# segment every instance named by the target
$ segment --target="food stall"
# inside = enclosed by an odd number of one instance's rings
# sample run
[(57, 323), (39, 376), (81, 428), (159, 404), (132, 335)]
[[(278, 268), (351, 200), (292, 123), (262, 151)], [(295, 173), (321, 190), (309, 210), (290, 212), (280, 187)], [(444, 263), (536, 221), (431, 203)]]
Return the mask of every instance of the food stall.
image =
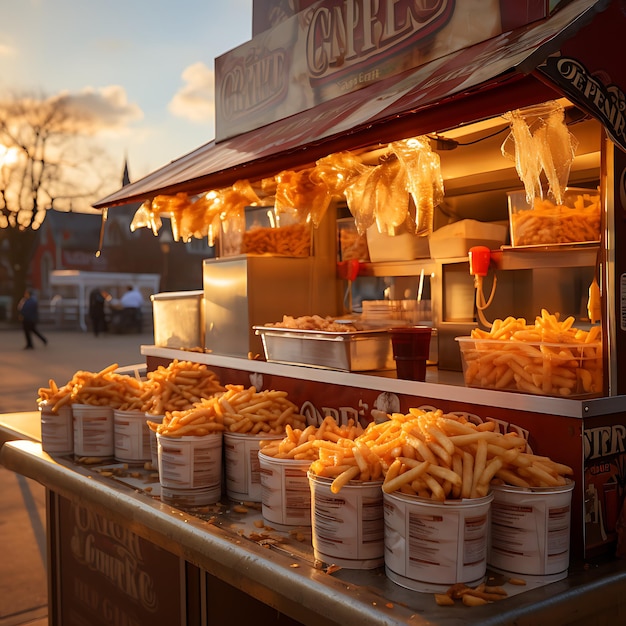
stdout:
[[(288, 44), (296, 51), (305, 29), (332, 14), (337, 2), (316, 2), (218, 61), (218, 139), (98, 202), (100, 209), (137, 201), (170, 214), (182, 229), (195, 204), (187, 199), (226, 187), (248, 200), (269, 177), (310, 167), (332, 154), (376, 155), (379, 150), (409, 137), (428, 136), (439, 155), (446, 199), (430, 238), (452, 221), (514, 222), (514, 193), (522, 188), (516, 161), (505, 158), (502, 145), (511, 127), (510, 113), (556, 102), (577, 145), (566, 182), (576, 195), (598, 194), (600, 210), (599, 239), (491, 246), (484, 285), (470, 273), (469, 249), (492, 238), (462, 233), (439, 250), (359, 262), (353, 275), (337, 264), (337, 218), (343, 215), (341, 203), (332, 203), (311, 232), (308, 254), (301, 257), (239, 253), (204, 262), (204, 345), (174, 349), (166, 345), (142, 346), (149, 372), (183, 358), (210, 368), (224, 383), (285, 391), (311, 424), (327, 416), (371, 422), (381, 413), (407, 413), (412, 407), (468, 416), (477, 422), (495, 422), (500, 432), (523, 437), (536, 454), (553, 457), (573, 469), (569, 571), (558, 577), (527, 576), (521, 589), (506, 583), (506, 599), (476, 607), (436, 605), (430, 592), (421, 593), (393, 582), (381, 568), (332, 568), (315, 557), (309, 535), (266, 527), (259, 506), (231, 502), (192, 509), (167, 502), (150, 472), (86, 466), (67, 456), (49, 455), (36, 442), (20, 441), (3, 445), (2, 464), (47, 486), (52, 623), (80, 624), (97, 611), (103, 624), (146, 623), (166, 614), (170, 623), (237, 623), (252, 616), (282, 624), (453, 624), (474, 620), (478, 623), (596, 623), (623, 615), (624, 562), (619, 560), (626, 404), (625, 345), (625, 194), (624, 73), (611, 47), (623, 30), (625, 15), (617, 2), (576, 0), (545, 7), (523, 19), (499, 9), (500, 23), (486, 38), (473, 34), (438, 54), (437, 34), (453, 23), (459, 3), (439, 2), (418, 17), (429, 35), (406, 49), (423, 50), (404, 65), (386, 49), (380, 63), (360, 61), (334, 77), (331, 62), (301, 89), (303, 97), (276, 105), (277, 92), (292, 89), (279, 81)], [(347, 287), (352, 295), (370, 280), (381, 279), (395, 299), (414, 300), (427, 280), (430, 304), (427, 320), (436, 331), (436, 351), (423, 381), (401, 380), (391, 368), (357, 371), (285, 356), (269, 358), (254, 328), (291, 316), (353, 314), (341, 299)], [(532, 318), (545, 308), (575, 317), (575, 326), (596, 327), (588, 306), (588, 288), (597, 282), (601, 354), (597, 386), (569, 394), (501, 389), (487, 382), (470, 383), (456, 337), (469, 337), (484, 319)], [(237, 107), (253, 97), (237, 99), (234, 77), (245, 59), (261, 59), (260, 50), (274, 60), (276, 92), (248, 112)], [(213, 217), (204, 212), (202, 236), (212, 236)], [(490, 307), (482, 307), (478, 291), (494, 291)], [(244, 189), (234, 187), (244, 180), (254, 183)]]

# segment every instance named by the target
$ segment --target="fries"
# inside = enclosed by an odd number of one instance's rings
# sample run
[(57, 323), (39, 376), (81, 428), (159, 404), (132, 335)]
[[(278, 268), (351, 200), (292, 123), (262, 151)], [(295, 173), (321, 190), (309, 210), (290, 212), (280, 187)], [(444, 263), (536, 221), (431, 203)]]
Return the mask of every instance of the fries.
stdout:
[(51, 378), (48, 389), (43, 387), (38, 390), (39, 402), (45, 401), (50, 407), (53, 413), (57, 413), (60, 407), (68, 404), (84, 404), (100, 406), (109, 406), (115, 409), (126, 410), (142, 410), (143, 402), (141, 398), (142, 388), (142, 381), (130, 376), (114, 373), (119, 364), (112, 364), (98, 372), (77, 371), (69, 382), (59, 388)]
[(223, 392), (225, 388), (221, 385), (217, 375), (204, 364), (174, 359), (167, 367), (161, 366), (147, 374), (147, 380), (144, 384), (141, 397), (143, 404), (142, 409), (147, 413), (155, 415), (162, 415), (167, 412), (187, 410), (191, 408), (194, 404), (219, 392)]
[(511, 213), (512, 238), (515, 246), (532, 245), (544, 245), (564, 243), (595, 241), (600, 241), (600, 225), (601, 219), (600, 198), (597, 193), (584, 193), (577, 196), (573, 207), (562, 205), (556, 205), (549, 200), (536, 198), (532, 209), (524, 210)]
[(257, 391), (255, 387), (245, 388), (240, 385), (226, 385), (225, 391), (217, 393), (194, 404), (188, 409), (177, 411), (167, 411), (161, 424), (147, 420), (149, 428), (155, 432), (165, 436), (176, 437), (194, 435), (199, 436), (218, 431), (226, 431), (261, 435), (265, 434), (272, 435), (285, 433), (287, 427), (303, 428), (305, 424), (305, 417), (297, 413), (297, 406), (287, 399), (287, 393), (282, 391)]
[(354, 439), (340, 439), (336, 442), (314, 440), (311, 445), (318, 450), (319, 458), (311, 463), (310, 470), (318, 475), (333, 478), (331, 489), (335, 494), (350, 480), (370, 481), (383, 479), (382, 490), (386, 493), (399, 492), (438, 501), (463, 498), (479, 498), (488, 495), (491, 483), (509, 484), (527, 487), (547, 487), (567, 484), (566, 477), (573, 474), (573, 470), (567, 466), (528, 452), (526, 440), (514, 433), (502, 434), (485, 425), (477, 426), (464, 417), (452, 414), (444, 414), (441, 410), (429, 411), (411, 408), (408, 414), (392, 414), (386, 422), (370, 423), (364, 431)]
[(295, 257), (304, 257), (309, 255), (311, 250), (311, 226), (307, 224), (293, 224), (275, 228), (257, 227), (243, 233), (242, 247), (241, 252), (251, 254), (262, 254), (269, 253)]
[(352, 324), (337, 322), (331, 317), (323, 317), (319, 315), (308, 315), (295, 318), (288, 315), (284, 315), (282, 321), (266, 324), (266, 326), (304, 330), (339, 332), (353, 332), (357, 328)]
[(310, 425), (305, 428), (293, 428), (287, 423), (286, 430), (286, 437), (282, 440), (272, 440), (260, 442), (260, 451), (267, 456), (283, 459), (308, 460), (314, 461), (319, 458), (320, 447), (315, 441), (328, 441), (336, 443), (341, 439), (347, 439), (352, 440), (364, 431), (361, 425), (350, 420), (347, 425), (340, 426), (332, 416), (326, 416), (319, 427)]
[(570, 317), (562, 321), (542, 308), (541, 315), (536, 318), (534, 325), (528, 324), (525, 319), (509, 317), (503, 320), (495, 320), (490, 331), (474, 329), (471, 334), (473, 341), (461, 339), (464, 363), (464, 376), (466, 385), (492, 389), (521, 391), (539, 395), (566, 396), (600, 393), (603, 388), (602, 350), (599, 326), (594, 326), (589, 331), (573, 328), (574, 318)]

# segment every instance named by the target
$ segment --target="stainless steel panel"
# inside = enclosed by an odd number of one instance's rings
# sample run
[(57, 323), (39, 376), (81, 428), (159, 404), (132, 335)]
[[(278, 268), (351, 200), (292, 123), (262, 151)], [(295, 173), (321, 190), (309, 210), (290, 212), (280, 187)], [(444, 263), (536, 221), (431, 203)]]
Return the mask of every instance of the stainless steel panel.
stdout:
[(319, 279), (314, 257), (299, 258), (243, 255), (234, 257), (205, 260), (203, 270), (205, 309), (205, 347), (218, 354), (246, 357), (250, 353), (263, 355), (262, 341), (251, 327), (280, 321), (285, 314), (296, 317), (316, 313), (322, 315), (335, 314), (334, 284)]

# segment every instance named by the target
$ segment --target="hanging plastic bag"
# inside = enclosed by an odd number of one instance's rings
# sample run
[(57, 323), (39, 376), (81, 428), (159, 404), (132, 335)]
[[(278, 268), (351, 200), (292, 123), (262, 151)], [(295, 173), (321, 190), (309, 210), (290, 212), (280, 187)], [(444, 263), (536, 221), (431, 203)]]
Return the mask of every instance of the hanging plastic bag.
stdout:
[(307, 168), (297, 172), (289, 170), (284, 171), (277, 175), (276, 198), (276, 209), (278, 213), (285, 212), (295, 212), (299, 215), (302, 222), (311, 222), (316, 228), (320, 224), (330, 204), (332, 197), (326, 185), (321, 179), (311, 176), (315, 168)]
[(431, 150), (429, 138), (421, 136), (390, 143), (390, 148), (397, 157), (404, 167), (406, 175), (406, 184), (415, 206), (415, 234), (422, 236), (430, 235), (433, 231), (434, 213), (434, 208), (443, 201), (444, 193), (444, 187), (441, 172), (439, 155)]
[(564, 108), (557, 102), (553, 101), (537, 106), (511, 111), (504, 116), (509, 122), (511, 131), (501, 148), (502, 154), (515, 162), (516, 170), (525, 188), (527, 204), (534, 206), (535, 198), (543, 198), (543, 191), (541, 177), (543, 171), (548, 182), (548, 191), (557, 205), (562, 204), (563, 194), (568, 181), (571, 167), (577, 146), (577, 141), (567, 128), (564, 119)]

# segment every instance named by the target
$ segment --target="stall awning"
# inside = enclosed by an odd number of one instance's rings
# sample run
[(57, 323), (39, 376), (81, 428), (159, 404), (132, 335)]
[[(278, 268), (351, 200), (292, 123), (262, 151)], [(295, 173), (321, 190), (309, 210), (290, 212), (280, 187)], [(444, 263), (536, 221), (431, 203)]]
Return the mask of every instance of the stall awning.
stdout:
[[(172, 195), (183, 191), (191, 195), (230, 185), (240, 179), (256, 180), (285, 169), (305, 166), (330, 153), (346, 149), (352, 150), (417, 135), (444, 130), (565, 95), (607, 125), (610, 137), (626, 150), (626, 140), (615, 114), (599, 96), (588, 93), (593, 89), (614, 93), (623, 76), (609, 76), (608, 83), (594, 73), (605, 65), (612, 50), (611, 43), (618, 40), (626, 20), (616, 3), (609, 0), (574, 0), (550, 18), (504, 34), (271, 124), (218, 143), (210, 142), (95, 203), (96, 209), (146, 200), (160, 194)], [(593, 84), (586, 87), (571, 63), (577, 64)], [(617, 57), (611, 66), (618, 66), (622, 61)], [(564, 60), (571, 59), (569, 70)]]

